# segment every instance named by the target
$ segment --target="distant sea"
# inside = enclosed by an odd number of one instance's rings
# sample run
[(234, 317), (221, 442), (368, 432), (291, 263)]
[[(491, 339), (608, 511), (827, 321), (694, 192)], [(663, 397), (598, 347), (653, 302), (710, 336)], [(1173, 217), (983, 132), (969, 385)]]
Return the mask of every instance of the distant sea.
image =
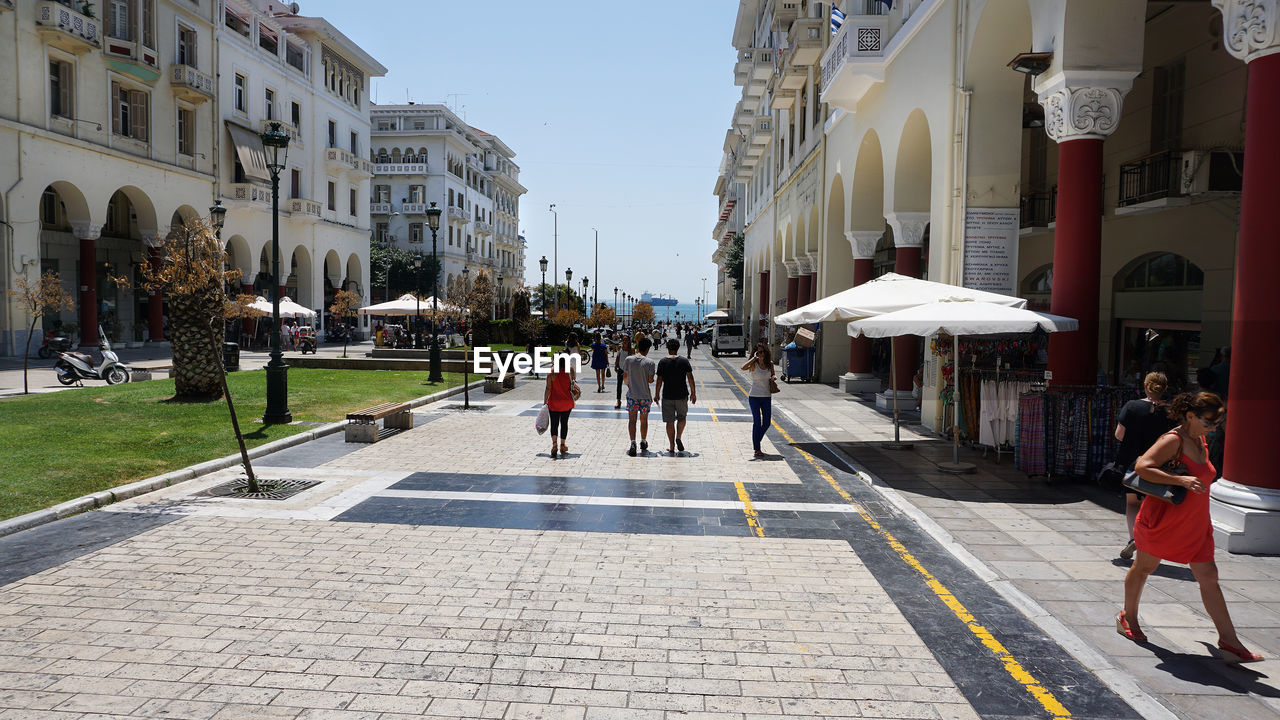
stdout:
[[(676, 305), (668, 306), (660, 306), (654, 307), (655, 316), (657, 320), (665, 321), (669, 319), (672, 321), (676, 321), (676, 313), (680, 312), (679, 321), (691, 320), (689, 321), (702, 319), (697, 316), (699, 306), (695, 303), (682, 303)], [(703, 315), (714, 310), (716, 308), (703, 309)], [(622, 313), (622, 304), (620, 299), (618, 309)], [(609, 304), (612, 308), (612, 299), (610, 298)]]

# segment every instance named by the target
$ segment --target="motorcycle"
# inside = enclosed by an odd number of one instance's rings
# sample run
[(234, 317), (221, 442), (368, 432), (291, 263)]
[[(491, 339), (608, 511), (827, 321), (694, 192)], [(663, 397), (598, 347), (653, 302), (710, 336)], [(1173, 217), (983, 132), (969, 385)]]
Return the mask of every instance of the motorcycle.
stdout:
[(38, 350), (38, 356), (42, 359), (50, 359), (56, 353), (66, 352), (72, 350), (72, 342), (70, 338), (60, 331), (52, 330), (45, 334), (43, 344)]
[(70, 351), (59, 353), (59, 359), (54, 366), (58, 382), (63, 385), (79, 384), (83, 380), (105, 380), (109, 386), (130, 381), (130, 370), (128, 366), (120, 362), (119, 358), (111, 349), (109, 342), (101, 333), (99, 349), (102, 355), (102, 363), (95, 369), (93, 358), (87, 354)]
[(316, 332), (313, 328), (307, 327), (299, 328), (298, 343), (298, 351), (302, 354), (310, 353), (315, 354), (317, 350)]

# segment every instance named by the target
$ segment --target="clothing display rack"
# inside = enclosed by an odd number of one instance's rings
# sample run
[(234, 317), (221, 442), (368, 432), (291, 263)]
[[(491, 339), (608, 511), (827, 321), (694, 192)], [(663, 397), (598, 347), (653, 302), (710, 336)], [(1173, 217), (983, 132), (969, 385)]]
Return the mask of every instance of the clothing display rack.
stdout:
[(1117, 441), (1113, 438), (1117, 416), (1125, 403), (1142, 395), (1138, 389), (1127, 387), (1076, 385), (1050, 385), (1019, 394), (1016, 433), (1015, 467), (1030, 475), (1042, 475), (1048, 477), (1093, 477), (1101, 467), (1114, 457)]
[(1035, 382), (1043, 382), (1043, 370), (1005, 370), (994, 368), (963, 370), (961, 374), (961, 429), (972, 446), (983, 450), (983, 458), (991, 451), (995, 451), (997, 463), (1003, 453), (1013, 453), (1017, 443), (1017, 425), (1020, 395), (1031, 391)]

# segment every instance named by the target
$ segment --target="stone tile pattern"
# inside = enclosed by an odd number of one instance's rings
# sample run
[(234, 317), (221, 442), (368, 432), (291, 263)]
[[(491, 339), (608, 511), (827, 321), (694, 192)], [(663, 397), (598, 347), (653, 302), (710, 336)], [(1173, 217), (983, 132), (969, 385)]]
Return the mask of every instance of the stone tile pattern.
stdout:
[(0, 719), (52, 718), (403, 718), (758, 718), (779, 716), (977, 718), (949, 679), (845, 541), (584, 534), (189, 516), (0, 589)]

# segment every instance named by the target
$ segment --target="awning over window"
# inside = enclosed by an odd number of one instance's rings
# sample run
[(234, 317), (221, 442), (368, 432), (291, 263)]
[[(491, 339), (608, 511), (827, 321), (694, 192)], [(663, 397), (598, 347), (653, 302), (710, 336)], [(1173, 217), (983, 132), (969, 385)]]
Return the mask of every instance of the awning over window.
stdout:
[(226, 126), (229, 131), (245, 176), (252, 179), (270, 182), (271, 176), (268, 170), (264, 149), (261, 139), (258, 135), (247, 129), (227, 121)]

